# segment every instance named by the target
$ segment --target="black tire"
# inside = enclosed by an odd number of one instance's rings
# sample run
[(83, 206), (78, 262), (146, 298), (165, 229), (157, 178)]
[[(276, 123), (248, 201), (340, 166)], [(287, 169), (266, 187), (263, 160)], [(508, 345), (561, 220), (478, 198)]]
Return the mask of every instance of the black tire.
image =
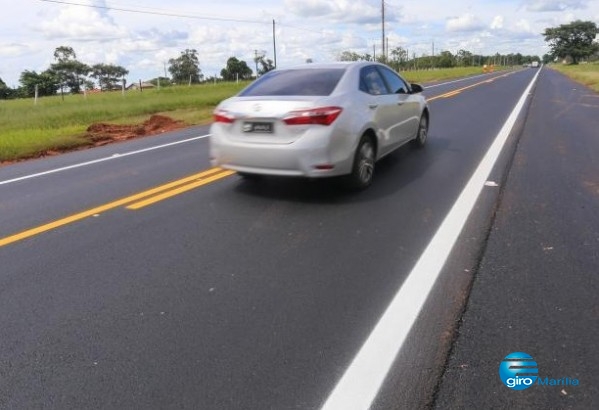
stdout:
[(425, 146), (428, 137), (429, 119), (427, 114), (423, 113), (420, 120), (417, 132), (415, 138), (411, 141), (413, 146), (417, 148), (421, 148)]
[(360, 190), (367, 188), (371, 185), (374, 175), (376, 156), (376, 151), (374, 143), (371, 137), (365, 134), (361, 139), (356, 150), (352, 171), (347, 177), (347, 184), (351, 189)]

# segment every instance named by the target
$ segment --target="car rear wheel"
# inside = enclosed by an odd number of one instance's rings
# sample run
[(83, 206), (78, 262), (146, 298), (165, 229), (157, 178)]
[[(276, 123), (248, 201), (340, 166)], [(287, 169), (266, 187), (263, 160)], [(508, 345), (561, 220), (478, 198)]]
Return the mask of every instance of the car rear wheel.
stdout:
[(361, 139), (355, 154), (354, 162), (351, 174), (347, 176), (348, 185), (353, 189), (365, 189), (371, 184), (374, 175), (375, 161), (375, 147), (371, 137), (365, 134)]
[(421, 116), (419, 125), (416, 136), (412, 141), (413, 146), (418, 148), (422, 148), (425, 144), (428, 136), (428, 127), (429, 123), (427, 114), (424, 112), (422, 116)]
[(262, 177), (262, 175), (250, 173), (242, 172), (240, 172), (238, 170), (237, 174), (245, 180), (251, 181), (255, 181), (261, 179)]

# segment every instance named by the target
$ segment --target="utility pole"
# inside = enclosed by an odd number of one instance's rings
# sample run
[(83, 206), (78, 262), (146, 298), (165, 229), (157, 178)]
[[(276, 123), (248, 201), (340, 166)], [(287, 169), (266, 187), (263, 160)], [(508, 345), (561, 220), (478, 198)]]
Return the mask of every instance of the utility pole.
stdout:
[(386, 54), (385, 49), (385, 1), (381, 0), (382, 21), (382, 37), (381, 41), (382, 45), (382, 57), (381, 57), (384, 62)]
[(277, 66), (277, 62), (276, 49), (276, 45), (275, 26), (275, 21), (273, 18), (273, 43), (274, 61), (274, 67), (276, 70)]
[(387, 36), (386, 39), (384, 40), (386, 40), (385, 44), (386, 50), (385, 56), (387, 56), (389, 52), (389, 39)]

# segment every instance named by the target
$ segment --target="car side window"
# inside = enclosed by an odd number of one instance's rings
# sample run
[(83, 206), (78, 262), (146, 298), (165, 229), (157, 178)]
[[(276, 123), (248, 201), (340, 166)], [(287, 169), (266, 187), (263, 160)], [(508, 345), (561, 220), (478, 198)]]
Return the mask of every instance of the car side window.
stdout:
[(361, 69), (360, 76), (360, 90), (368, 93), (374, 95), (378, 95), (389, 94), (386, 84), (381, 75), (378, 71), (374, 66), (369, 66)]
[(409, 88), (406, 82), (398, 75), (396, 73), (385, 67), (378, 67), (387, 84), (392, 91), (392, 93), (401, 94), (405, 94), (409, 93)]

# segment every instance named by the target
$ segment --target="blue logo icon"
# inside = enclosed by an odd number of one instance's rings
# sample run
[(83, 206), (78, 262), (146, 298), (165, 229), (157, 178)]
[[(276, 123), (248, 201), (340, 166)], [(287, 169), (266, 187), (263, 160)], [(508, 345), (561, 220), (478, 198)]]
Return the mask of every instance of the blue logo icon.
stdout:
[(499, 366), (499, 374), (502, 381), (506, 386), (514, 390), (523, 390), (533, 385), (537, 379), (538, 375), (538, 368), (537, 364), (531, 356), (523, 352), (515, 352), (506, 356)]

